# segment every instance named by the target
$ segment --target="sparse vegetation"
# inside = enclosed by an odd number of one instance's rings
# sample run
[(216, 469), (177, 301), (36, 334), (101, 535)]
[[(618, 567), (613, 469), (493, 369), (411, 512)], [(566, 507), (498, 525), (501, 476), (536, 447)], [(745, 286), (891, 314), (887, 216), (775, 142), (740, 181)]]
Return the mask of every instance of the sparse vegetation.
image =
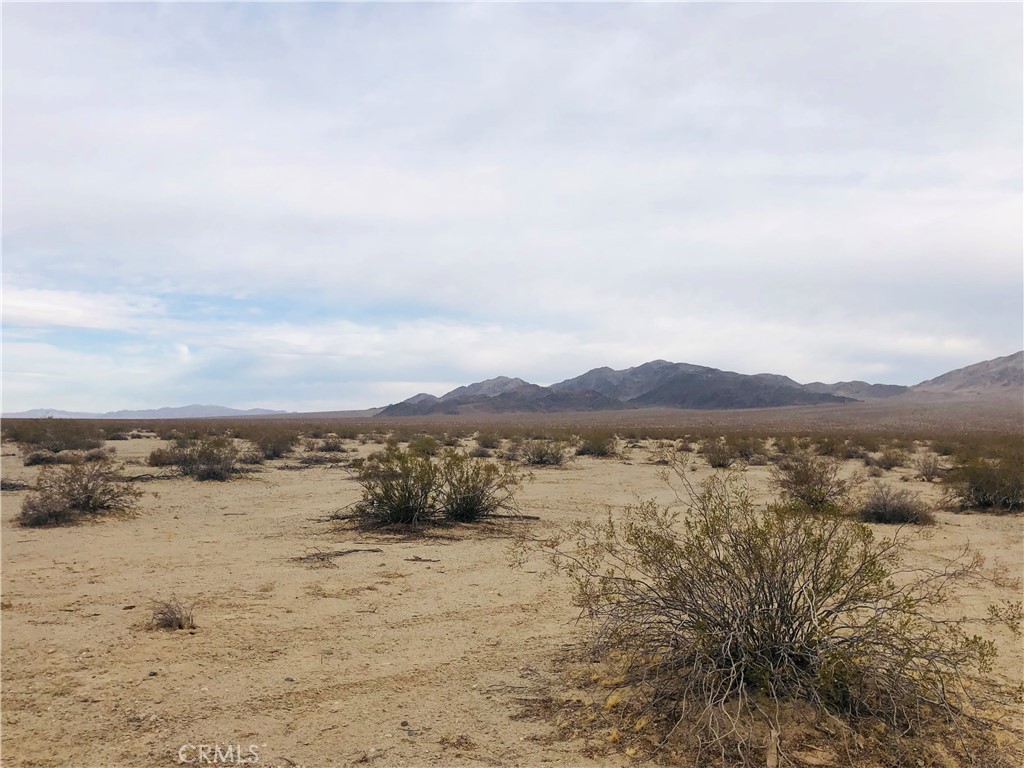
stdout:
[(933, 525), (936, 521), (934, 515), (917, 495), (905, 489), (898, 489), (879, 482), (874, 484), (867, 497), (857, 508), (857, 517), (864, 523)]
[(518, 455), (524, 464), (535, 466), (559, 466), (565, 463), (568, 457), (569, 445), (561, 440), (545, 439), (527, 439), (519, 446)]
[(1012, 512), (1024, 509), (1024, 445), (1012, 444), (996, 449), (991, 457), (975, 456), (967, 459), (951, 470), (947, 478), (948, 485), (947, 494), (953, 505), (962, 510), (970, 509), (989, 510), (999, 512)]
[(500, 464), (477, 460), (455, 450), (447, 449), (442, 454), (438, 463), (439, 484), (438, 489), (438, 504), (440, 513), (448, 520), (459, 522), (472, 522), (503, 512), (513, 512), (515, 508), (515, 494), (521, 487), (524, 475), (510, 463)]
[(111, 513), (122, 513), (134, 510), (141, 493), (123, 480), (114, 462), (108, 458), (101, 461), (75, 464), (64, 467), (43, 469), (32, 492), (24, 499), (18, 521), (21, 525), (33, 527), (71, 524), (85, 517)]
[(575, 452), (577, 456), (585, 456), (608, 457), (618, 455), (616, 435), (610, 430), (591, 430), (580, 434), (579, 443)]
[(857, 479), (845, 479), (841, 477), (842, 461), (832, 456), (824, 456), (802, 452), (788, 455), (771, 468), (771, 480), (784, 500), (798, 504), (813, 512), (840, 511)]
[(445, 449), (436, 459), (394, 446), (389, 446), (382, 451), (373, 454), (358, 467), (356, 477), (363, 490), (362, 498), (354, 507), (354, 514), (357, 519), (374, 526), (428, 524), (442, 519), (454, 522), (473, 522), (500, 512), (515, 511), (514, 496), (521, 486), (524, 476), (509, 464), (502, 466), (470, 457), (454, 448)]
[(3, 440), (19, 443), (27, 453), (36, 450), (56, 453), (72, 450), (89, 450), (103, 446), (99, 428), (93, 423), (73, 419), (43, 418), (42, 419), (6, 420), (3, 426)]
[(236, 472), (236, 464), (239, 458), (239, 451), (231, 437), (218, 435), (205, 437), (199, 440), (178, 439), (171, 449), (156, 449), (150, 453), (148, 460), (149, 466), (176, 466), (183, 475), (200, 480), (226, 481)]
[(724, 439), (720, 438), (714, 439), (706, 439), (701, 445), (699, 452), (705, 459), (711, 468), (730, 468), (739, 458), (739, 453), (735, 446)]
[(598, 522), (579, 521), (538, 545), (556, 567), (572, 576), (583, 615), (594, 621), (590, 658), (601, 663), (617, 681), (620, 718), (633, 717), (636, 731), (653, 725), (680, 742), (697, 764), (774, 765), (794, 745), (778, 727), (781, 716), (829, 724), (830, 734), (851, 749), (874, 743), (898, 765), (927, 754), (935, 734), (962, 750), (967, 676), (988, 666), (995, 646), (971, 633), (972, 619), (947, 619), (940, 611), (957, 584), (976, 576), (981, 559), (966, 550), (939, 569), (914, 570), (903, 564), (901, 538), (876, 538), (867, 526), (843, 515), (807, 515), (803, 505), (775, 504), (759, 510), (736, 478), (712, 477), (696, 489), (688, 484), (680, 462), (672, 466), (690, 494), (687, 513), (643, 502)]
[(194, 606), (182, 604), (177, 597), (173, 596), (168, 600), (160, 601), (154, 601), (151, 622), (152, 628), (168, 630), (190, 630), (196, 628), (193, 617)]

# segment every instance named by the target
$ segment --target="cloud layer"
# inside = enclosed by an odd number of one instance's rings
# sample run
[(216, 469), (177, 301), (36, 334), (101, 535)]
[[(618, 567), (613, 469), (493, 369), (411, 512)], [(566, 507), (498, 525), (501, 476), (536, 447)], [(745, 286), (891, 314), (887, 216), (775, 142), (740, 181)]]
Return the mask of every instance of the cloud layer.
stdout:
[(623, 367), (662, 357), (752, 373), (771, 370), (805, 381), (856, 378), (905, 384), (1022, 348), (1022, 9), (1012, 5), (396, 5), (250, 5), (11, 5), (4, 23), (4, 411), (41, 406), (98, 410), (203, 402), (309, 410), (372, 406), (504, 373), (547, 384), (602, 364)]

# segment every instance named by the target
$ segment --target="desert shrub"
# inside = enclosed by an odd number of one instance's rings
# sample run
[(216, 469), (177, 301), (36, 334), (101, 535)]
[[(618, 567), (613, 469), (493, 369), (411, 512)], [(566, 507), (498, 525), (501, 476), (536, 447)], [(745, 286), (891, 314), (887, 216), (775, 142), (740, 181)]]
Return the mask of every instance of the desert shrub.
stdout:
[(251, 446), (240, 451), (237, 457), (237, 462), (242, 465), (253, 466), (265, 464), (266, 458), (262, 450), (255, 446)]
[(479, 445), (469, 450), (468, 455), (475, 458), (489, 458), (493, 456), (493, 451), (487, 448)]
[(914, 467), (921, 478), (926, 481), (931, 482), (941, 474), (943, 470), (941, 462), (938, 456), (932, 453), (927, 453), (918, 457), (914, 462)]
[(82, 456), (82, 461), (89, 462), (103, 461), (114, 456), (116, 453), (113, 448), (96, 448), (86, 451)]
[(492, 432), (481, 431), (477, 433), (475, 438), (477, 445), (482, 448), (489, 449), (496, 449), (500, 447), (501, 439), (496, 433)]
[(275, 459), (280, 458), (291, 452), (300, 439), (299, 435), (296, 430), (284, 427), (270, 428), (262, 428), (247, 435), (248, 439), (261, 451), (265, 459)]
[(864, 523), (933, 525), (936, 521), (934, 515), (917, 495), (905, 489), (897, 489), (882, 483), (875, 483), (865, 499), (859, 505), (856, 511), (857, 517)]
[(46, 450), (33, 451), (26, 454), (23, 459), (24, 466), (57, 465), (83, 464), (84, 456), (81, 452), (75, 451), (65, 451), (58, 453)]
[(428, 457), (436, 455), (440, 449), (441, 445), (437, 439), (430, 435), (424, 434), (420, 434), (410, 439), (408, 443), (408, 449), (411, 453), (422, 456)]
[(577, 456), (586, 456), (609, 457), (617, 454), (616, 437), (611, 430), (591, 430), (579, 435), (579, 443), (575, 452)]
[(341, 438), (334, 436), (328, 436), (319, 444), (318, 449), (320, 452), (329, 453), (338, 453), (347, 452), (348, 449)]
[(183, 605), (177, 597), (173, 596), (169, 600), (159, 601), (154, 601), (152, 614), (151, 625), (154, 628), (170, 630), (187, 630), (196, 628), (193, 618), (193, 605)]
[(518, 453), (520, 460), (527, 465), (540, 466), (561, 466), (567, 459), (568, 445), (561, 440), (529, 439), (521, 444)]
[(695, 449), (693, 443), (686, 439), (679, 441), (675, 446), (677, 451), (683, 453), (692, 453)]
[(787, 456), (771, 469), (771, 482), (779, 491), (784, 500), (795, 503), (815, 512), (840, 509), (846, 500), (853, 484), (852, 480), (845, 480), (840, 477), (842, 462), (837, 458), (830, 456), (820, 456), (805, 452)]
[(99, 428), (95, 425), (86, 421), (71, 419), (43, 418), (24, 420), (6, 420), (3, 426), (3, 435), (5, 440), (18, 443), (29, 450), (34, 449), (56, 453), (69, 450), (88, 450), (102, 446), (102, 440)]
[(389, 446), (383, 450), (373, 454), (358, 466), (353, 462), (357, 480), (362, 487), (362, 498), (354, 507), (354, 516), (362, 522), (375, 526), (428, 524), (445, 520), (455, 522), (474, 522), (503, 511), (515, 511), (514, 497), (526, 476), (510, 464), (499, 465), (473, 458), (453, 448), (444, 449), (436, 459), (394, 446)]
[(129, 435), (124, 432), (113, 432), (106, 436), (106, 439), (112, 441), (125, 441), (129, 440)]
[(151, 451), (147, 459), (147, 465), (151, 467), (159, 467), (172, 466), (176, 464), (176, 460), (174, 452), (170, 449), (166, 448), (158, 448)]
[(437, 500), (440, 513), (449, 520), (460, 522), (474, 522), (503, 511), (510, 512), (515, 511), (515, 494), (521, 487), (525, 476), (510, 463), (499, 465), (492, 462), (480, 461), (454, 450), (448, 449), (443, 452), (438, 461), (438, 476), (439, 482)]
[(779, 437), (774, 440), (774, 447), (777, 454), (782, 455), (787, 455), (795, 453), (800, 450), (797, 440), (794, 436), (789, 435)]
[(142, 493), (125, 482), (118, 472), (115, 463), (108, 458), (101, 461), (75, 464), (60, 468), (43, 468), (32, 493), (24, 499), (18, 522), (25, 526), (48, 526), (72, 523), (85, 516), (97, 515), (112, 512), (125, 512), (134, 509)]
[[(569, 573), (576, 586), (575, 601), (592, 621), (591, 659), (612, 667), (628, 703), (620, 717), (635, 716), (637, 730), (652, 722), (698, 756), (688, 764), (778, 765), (779, 753), (797, 746), (783, 740), (772, 754), (768, 736), (782, 716), (802, 718), (804, 725), (825, 722), (848, 749), (862, 740), (883, 741), (895, 764), (905, 765), (938, 730), (956, 744), (962, 706), (968, 706), (963, 678), (987, 667), (995, 646), (969, 632), (972, 619), (950, 619), (941, 609), (956, 584), (977, 574), (981, 561), (967, 551), (941, 567), (915, 571), (902, 563), (903, 542), (899, 537), (876, 539), (868, 526), (841, 515), (812, 515), (786, 504), (757, 509), (746, 489), (728, 478), (713, 477), (691, 492), (687, 513), (642, 502), (597, 522), (579, 521), (538, 545), (555, 567)], [(677, 479), (685, 480), (680, 463), (675, 465)], [(904, 741), (921, 734), (922, 742)]]
[(965, 461), (952, 469), (946, 477), (948, 498), (959, 509), (975, 509), (999, 511), (1015, 511), (1024, 509), (1024, 446), (1010, 446), (998, 451), (994, 457), (988, 458), (979, 456)]
[(723, 439), (706, 439), (701, 445), (699, 452), (705, 459), (712, 468), (727, 468), (732, 466), (739, 457), (739, 453), (735, 447)]
[(229, 479), (235, 471), (239, 452), (232, 439), (226, 436), (208, 436), (198, 440), (179, 440), (170, 451), (174, 463), (184, 475), (201, 481), (210, 480), (224, 481)]
[(409, 451), (403, 451), (399, 446), (389, 445), (383, 450), (370, 455), (358, 468), (356, 478), (362, 489), (362, 498), (354, 507), (355, 516), (365, 522), (374, 525), (388, 525), (397, 524), (414, 525), (430, 521), (437, 513), (438, 469), (428, 456)]
[(877, 466), (872, 465), (867, 468), (866, 472), (868, 477), (875, 478), (879, 478), (884, 476), (884, 470)]
[(903, 450), (896, 448), (887, 448), (877, 457), (868, 457), (864, 460), (866, 466), (876, 466), (882, 469), (887, 470), (902, 466), (906, 466), (909, 462), (909, 455)]
[(748, 437), (732, 436), (726, 440), (738, 457), (747, 463), (753, 465), (763, 465), (767, 463), (767, 452), (764, 440), (756, 437)]
[(819, 438), (815, 446), (815, 450), (818, 455), (824, 456), (841, 457), (845, 453), (846, 447), (846, 441), (839, 437), (833, 435), (825, 436)]

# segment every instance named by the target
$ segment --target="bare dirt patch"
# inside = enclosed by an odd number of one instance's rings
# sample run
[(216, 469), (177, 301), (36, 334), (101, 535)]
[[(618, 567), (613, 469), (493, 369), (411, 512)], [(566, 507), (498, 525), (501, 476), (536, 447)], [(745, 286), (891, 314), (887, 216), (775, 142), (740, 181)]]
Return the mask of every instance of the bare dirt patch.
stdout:
[[(455, 527), (423, 537), (365, 533), (338, 524), (329, 515), (359, 498), (359, 486), (344, 468), (324, 465), (287, 473), (273, 459), (252, 474), (224, 483), (163, 478), (144, 483), (139, 516), (64, 529), (29, 530), (14, 524), (25, 490), (4, 490), (2, 498), (3, 685), (2, 702), (4, 763), (11, 766), (177, 766), (182, 745), (256, 745), (262, 765), (629, 765), (627, 746), (587, 723), (528, 716), (573, 701), (573, 669), (559, 662), (581, 637), (568, 586), (538, 559), (510, 571), (509, 544), (516, 531), (499, 525), (481, 531)], [(576, 518), (594, 518), (639, 498), (672, 499), (651, 459), (652, 442), (644, 441), (618, 459), (580, 458), (563, 467), (541, 468), (519, 496), (521, 509), (537, 532)], [(988, 568), (1020, 573), (1024, 561), (1024, 517), (939, 513), (931, 538), (915, 541), (908, 556), (922, 565), (949, 556), (968, 541), (988, 558)], [(994, 635), (1000, 652), (992, 678), (1006, 690), (1024, 680), (1021, 643), (1008, 632)], [(172, 595), (192, 608), (195, 630), (152, 632), (152, 602)], [(165, 442), (149, 439), (115, 442), (118, 460), (140, 460)], [(4, 450), (4, 480), (32, 483), (38, 471)], [(997, 598), (1015, 596), (994, 586), (977, 588), (965, 597), (973, 611)], [(899, 470), (882, 479), (918, 490), (927, 501), (939, 499), (938, 484), (902, 481)], [(759, 495), (769, 496), (769, 467), (753, 466), (743, 472)], [(151, 475), (151, 467), (129, 463), (125, 474)], [(1019, 712), (1019, 702), (1008, 693), (1004, 715)], [(362, 456), (381, 446), (346, 442)], [(710, 472), (694, 455), (695, 481)]]

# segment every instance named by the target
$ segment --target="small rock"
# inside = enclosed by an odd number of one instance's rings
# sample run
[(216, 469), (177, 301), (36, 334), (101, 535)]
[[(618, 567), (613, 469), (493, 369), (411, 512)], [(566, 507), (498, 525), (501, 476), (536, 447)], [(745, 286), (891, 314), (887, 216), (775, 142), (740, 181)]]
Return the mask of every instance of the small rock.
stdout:
[(409, 726), (409, 722), (407, 720), (404, 720), (399, 724), (403, 727), (407, 727)]
[(293, 677), (286, 677), (283, 679), (287, 682), (295, 682)]
[(155, 671), (150, 671), (148, 674), (149, 677), (153, 677), (157, 676), (158, 673)]

